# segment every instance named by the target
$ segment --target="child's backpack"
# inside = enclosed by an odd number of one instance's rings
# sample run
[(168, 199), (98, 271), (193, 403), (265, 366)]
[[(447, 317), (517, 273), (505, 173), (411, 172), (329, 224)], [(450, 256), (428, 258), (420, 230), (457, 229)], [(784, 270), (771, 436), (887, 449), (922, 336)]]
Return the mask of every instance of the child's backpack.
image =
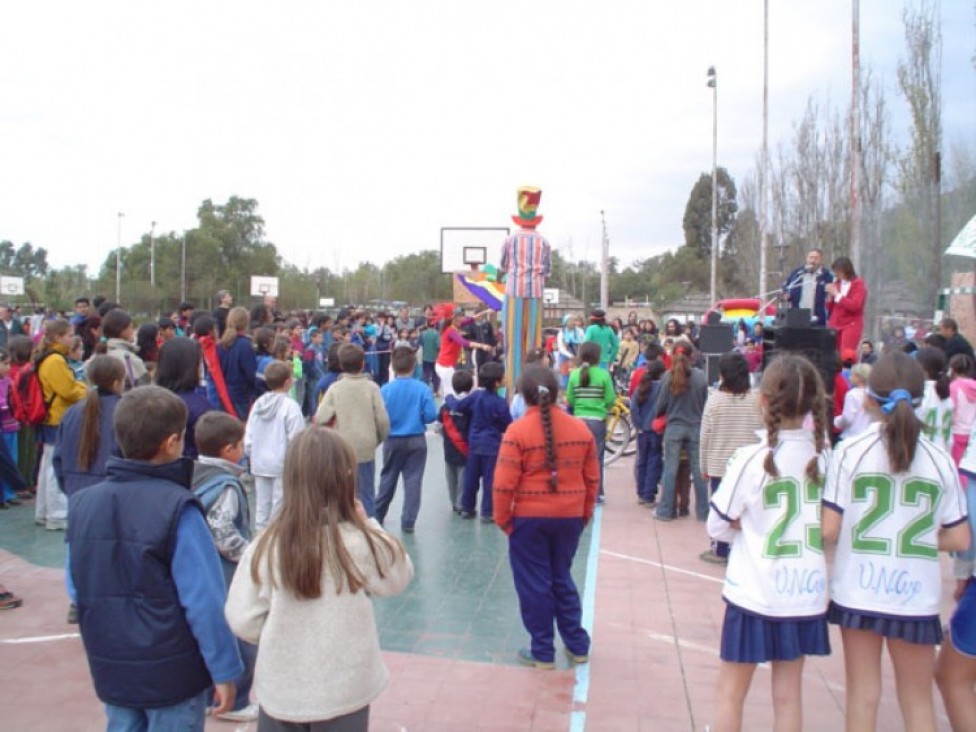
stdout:
[(469, 451), (469, 446), (467, 440), (468, 425), (469, 419), (468, 415), (454, 411), (445, 404), (440, 408), (438, 417), (442, 424), (443, 428), (445, 459), (449, 464), (465, 464)]
[(13, 388), (10, 393), (10, 405), (14, 418), (23, 425), (37, 426), (43, 424), (47, 418), (53, 398), (49, 400), (45, 399), (38, 372), (40, 366), (49, 356), (58, 355), (54, 350), (43, 355), (34, 363), (27, 364), (17, 375), (13, 382)]

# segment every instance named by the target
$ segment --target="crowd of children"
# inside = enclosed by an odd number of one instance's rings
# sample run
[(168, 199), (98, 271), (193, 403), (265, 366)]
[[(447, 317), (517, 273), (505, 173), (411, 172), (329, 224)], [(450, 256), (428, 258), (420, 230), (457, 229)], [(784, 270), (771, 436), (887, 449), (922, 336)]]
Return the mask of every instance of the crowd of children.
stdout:
[[(213, 712), (233, 721), (260, 718), (261, 730), (328, 719), (365, 729), (371, 702), (386, 682), (368, 596), (402, 592), (414, 571), (402, 543), (382, 528), (402, 480), (401, 535), (418, 530), (430, 424), (439, 423), (450, 511), (497, 525), (506, 532), (523, 621), (532, 641), (518, 659), (537, 668), (552, 668), (554, 623), (574, 664), (588, 661), (591, 640), (580, 624), (579, 596), (568, 574), (582, 530), (604, 498), (603, 459), (607, 413), (618, 399), (618, 383), (628, 380), (637, 435), (636, 500), (665, 522), (688, 512), (679, 483), (693, 483), (696, 513), (715, 542), (701, 558), (727, 564), (716, 729), (738, 729), (755, 665), (771, 661), (777, 728), (800, 729), (803, 658), (830, 653), (827, 623), (840, 625), (848, 677), (847, 717), (850, 728), (872, 728), (878, 705), (881, 648), (887, 646), (894, 664), (902, 713), (909, 728), (924, 728), (933, 717), (932, 687), (937, 678), (952, 720), (968, 718), (976, 672), (974, 556), (970, 543), (976, 477), (976, 447), (969, 439), (976, 417), (976, 363), (965, 353), (946, 359), (937, 346), (855, 365), (840, 375), (850, 386), (832, 420), (819, 372), (803, 357), (781, 355), (765, 369), (758, 392), (751, 388), (748, 339), (718, 361), (718, 387), (710, 390), (689, 340), (670, 322), (663, 341), (624, 329), (622, 339), (598, 310), (585, 330), (572, 318), (558, 335), (555, 370), (542, 365), (544, 352), (527, 354), (515, 395), (502, 394), (501, 335), (457, 311), (425, 322), (344, 313), (337, 319), (285, 320), (277, 329), (223, 298), (219, 312), (187, 319), (143, 333), (158, 347), (137, 347), (133, 318), (116, 306), (101, 313), (101, 336), (76, 374), (70, 362), (86, 346), (66, 320), (50, 320), (36, 349), (15, 335), (0, 353), (0, 451), (37, 482), (36, 519), (50, 530), (67, 528), (69, 620), (79, 623), (95, 685), (112, 725), (202, 718), (213, 694)], [(958, 606), (939, 662), (939, 551), (957, 551)], [(361, 660), (348, 675), (315, 674), (323, 659), (350, 652)], [(26, 390), (35, 378), (44, 407), (41, 419), (18, 419)], [(24, 500), (14, 480), (3, 488), (3, 506)], [(254, 515), (251, 519), (245, 472), (254, 477)], [(838, 544), (833, 564), (824, 561), (823, 540)], [(149, 556), (167, 560), (140, 572)], [(375, 459), (384, 454), (377, 487)], [(136, 627), (120, 638), (113, 628)]]

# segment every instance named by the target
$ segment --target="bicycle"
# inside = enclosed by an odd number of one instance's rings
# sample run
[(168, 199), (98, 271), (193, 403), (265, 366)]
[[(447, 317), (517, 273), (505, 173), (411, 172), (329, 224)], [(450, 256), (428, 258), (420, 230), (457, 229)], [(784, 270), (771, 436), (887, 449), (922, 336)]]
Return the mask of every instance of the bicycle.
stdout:
[(636, 451), (636, 429), (633, 424), (629, 404), (629, 400), (622, 392), (618, 390), (614, 404), (610, 407), (606, 421), (606, 432), (604, 464), (609, 464), (624, 455), (633, 455)]

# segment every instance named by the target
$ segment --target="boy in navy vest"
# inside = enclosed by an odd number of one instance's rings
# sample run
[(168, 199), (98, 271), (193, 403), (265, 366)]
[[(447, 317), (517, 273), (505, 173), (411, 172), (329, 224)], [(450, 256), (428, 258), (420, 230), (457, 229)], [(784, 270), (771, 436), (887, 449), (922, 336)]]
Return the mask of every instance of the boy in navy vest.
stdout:
[[(214, 543), (219, 555), (226, 588), (229, 588), (240, 559), (251, 539), (249, 505), (240, 477), (243, 472), (240, 462), (244, 452), (243, 445), (245, 426), (239, 419), (225, 412), (211, 411), (201, 416), (195, 426), (195, 438), (199, 456), (194, 465), (192, 488), (195, 495), (202, 503)], [(246, 722), (258, 720), (258, 706), (249, 702), (257, 651), (257, 647), (238, 639), (238, 644), (245, 671), (236, 681), (236, 698), (231, 710), (218, 716), (225, 721)]]
[(182, 457), (186, 409), (181, 399), (163, 388), (145, 385), (125, 394), (115, 410), (114, 427), (123, 458), (108, 458), (106, 480), (70, 496), (71, 521), (68, 530), (68, 564), (75, 587), (80, 629), (96, 693), (107, 709), (108, 730), (190, 729), (203, 731), (210, 687), (215, 684), (215, 714), (228, 712), (235, 699), (235, 680), (243, 671), (235, 640), (223, 616), (225, 589), (219, 559), (200, 502), (190, 490), (193, 462)]

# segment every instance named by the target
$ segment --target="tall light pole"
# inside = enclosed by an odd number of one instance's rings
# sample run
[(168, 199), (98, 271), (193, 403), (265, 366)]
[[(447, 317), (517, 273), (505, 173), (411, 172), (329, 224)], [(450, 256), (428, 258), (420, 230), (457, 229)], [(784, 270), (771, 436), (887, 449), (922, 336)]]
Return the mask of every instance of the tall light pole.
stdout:
[(852, 150), (851, 161), (850, 188), (851, 224), (849, 253), (856, 272), (861, 270), (861, 213), (860, 190), (861, 149), (860, 116), (861, 88), (860, 69), (859, 9), (859, 0), (853, 0), (852, 7), (852, 95), (851, 104), (850, 133)]
[(717, 74), (714, 66), (710, 66), (707, 73), (707, 86), (713, 90), (713, 151), (712, 184), (711, 238), (710, 302), (713, 306), (717, 301), (718, 240), (718, 228), (717, 215), (718, 211), (717, 170)]
[(150, 283), (152, 288), (155, 288), (155, 261), (154, 238), (154, 233), (156, 222), (152, 220), (149, 240), (150, 246)]
[(186, 233), (185, 231), (182, 238), (181, 255), (181, 306), (186, 300)]
[(768, 13), (768, 0), (764, 0), (764, 32), (763, 89), (761, 167), (759, 177), (760, 196), (759, 203), (759, 244), (760, 248), (759, 265), (759, 286), (758, 290), (760, 301), (766, 298), (767, 290), (767, 199), (768, 182), (767, 178), (768, 168), (768, 62), (769, 58), (768, 43), (769, 18)]
[(124, 216), (124, 212), (118, 212), (117, 239), (116, 264), (116, 291), (115, 295), (116, 303), (121, 303), (121, 234), (122, 220)]
[(607, 231), (604, 211), (601, 209), (602, 233), (600, 295), (600, 307), (606, 312), (609, 305), (608, 276), (609, 272), (609, 241)]

